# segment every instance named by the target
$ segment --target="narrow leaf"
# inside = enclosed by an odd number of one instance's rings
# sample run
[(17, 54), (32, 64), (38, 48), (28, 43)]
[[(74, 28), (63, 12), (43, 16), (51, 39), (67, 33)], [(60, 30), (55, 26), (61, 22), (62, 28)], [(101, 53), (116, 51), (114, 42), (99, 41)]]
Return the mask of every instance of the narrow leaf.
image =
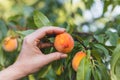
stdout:
[(34, 11), (34, 21), (37, 27), (39, 28), (44, 26), (48, 26), (51, 25), (51, 24), (47, 17), (42, 13), (38, 11)]
[(119, 75), (120, 71), (119, 73), (120, 69), (120, 60), (119, 62), (120, 56), (120, 42), (115, 49), (112, 56), (111, 61), (111, 79), (113, 80), (117, 80), (117, 77), (119, 80)]
[(16, 31), (17, 33), (21, 35), (26, 36), (34, 32), (36, 30), (27, 30), (25, 31)]
[(34, 76), (32, 74), (28, 76), (29, 78), (29, 80), (36, 80)]
[(109, 56), (109, 52), (108, 51), (103, 45), (99, 44), (95, 44), (94, 46), (99, 49), (101, 49), (104, 53), (107, 58)]
[(90, 62), (86, 57), (82, 59), (79, 65), (77, 73), (77, 80), (90, 80), (91, 73)]

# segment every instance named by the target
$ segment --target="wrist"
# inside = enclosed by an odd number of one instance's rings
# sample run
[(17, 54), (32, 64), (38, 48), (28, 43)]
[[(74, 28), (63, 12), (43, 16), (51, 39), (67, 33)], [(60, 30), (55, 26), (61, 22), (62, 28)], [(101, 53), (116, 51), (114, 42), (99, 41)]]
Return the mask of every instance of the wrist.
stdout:
[(26, 76), (24, 72), (20, 69), (20, 66), (14, 64), (12, 65), (0, 72), (0, 80), (16, 80), (21, 78), (25, 76)]

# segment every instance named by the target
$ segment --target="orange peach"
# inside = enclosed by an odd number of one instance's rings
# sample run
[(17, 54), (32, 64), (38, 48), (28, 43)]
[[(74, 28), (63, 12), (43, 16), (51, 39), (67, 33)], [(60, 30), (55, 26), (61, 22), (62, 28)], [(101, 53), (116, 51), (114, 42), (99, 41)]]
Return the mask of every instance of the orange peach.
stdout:
[(2, 46), (5, 51), (10, 52), (14, 51), (17, 47), (18, 46), (17, 39), (14, 37), (6, 37), (4, 40), (3, 45)]
[(75, 71), (77, 71), (79, 65), (81, 61), (86, 55), (87, 54), (82, 51), (79, 52), (77, 52), (73, 58), (72, 62), (72, 66)]
[(54, 45), (57, 51), (58, 50), (59, 52), (68, 53), (73, 49), (74, 45), (74, 41), (71, 35), (65, 32), (65, 33), (60, 34), (55, 37)]

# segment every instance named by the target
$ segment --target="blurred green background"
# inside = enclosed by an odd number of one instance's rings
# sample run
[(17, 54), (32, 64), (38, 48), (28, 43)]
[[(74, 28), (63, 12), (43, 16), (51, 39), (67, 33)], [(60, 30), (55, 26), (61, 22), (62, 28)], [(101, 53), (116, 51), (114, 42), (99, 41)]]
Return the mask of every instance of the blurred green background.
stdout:
[[(105, 24), (109, 22), (114, 22), (114, 21), (119, 14), (120, 12), (120, 7), (119, 5), (120, 1), (118, 0), (114, 1), (110, 0), (0, 0), (0, 18), (2, 22), (0, 23), (3, 23), (4, 21), (5, 25), (3, 25), (8, 27), (6, 28), (9, 29), (22, 30), (30, 28), (35, 28), (35, 26), (33, 22), (33, 17), (32, 19), (33, 14), (32, 14), (35, 9), (39, 10), (40, 11), (45, 14), (52, 23), (56, 26), (61, 26), (66, 27), (66, 25), (74, 25), (77, 29), (77, 31), (91, 32), (95, 32), (96, 30), (104, 28)], [(3, 27), (3, 26), (1, 26), (1, 30)]]

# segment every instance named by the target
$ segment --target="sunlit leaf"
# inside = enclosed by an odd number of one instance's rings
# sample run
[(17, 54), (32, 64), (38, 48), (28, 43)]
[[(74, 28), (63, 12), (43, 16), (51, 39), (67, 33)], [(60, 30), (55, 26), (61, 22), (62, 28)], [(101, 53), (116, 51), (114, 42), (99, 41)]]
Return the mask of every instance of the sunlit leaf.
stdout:
[(115, 71), (116, 76), (118, 80), (120, 79), (120, 56), (116, 64)]
[(17, 33), (22, 35), (25, 36), (26, 36), (34, 32), (36, 30), (28, 30), (24, 31), (16, 31)]
[(92, 80), (90, 79), (91, 73), (90, 62), (86, 57), (82, 59), (79, 65), (77, 72), (77, 80)]
[(4, 54), (2, 48), (2, 44), (0, 44), (0, 65), (3, 66), (4, 66), (5, 60)]
[(38, 11), (34, 11), (34, 21), (37, 27), (39, 28), (45, 26), (50, 26), (51, 24), (47, 17), (42, 13)]
[(111, 76), (112, 80), (118, 80), (116, 79), (120, 77), (118, 76), (119, 74), (120, 67), (119, 63), (120, 55), (120, 42), (115, 49), (112, 56), (111, 61), (111, 73), (112, 75)]
[(34, 76), (32, 74), (30, 75), (29, 76), (29, 80), (36, 80)]

